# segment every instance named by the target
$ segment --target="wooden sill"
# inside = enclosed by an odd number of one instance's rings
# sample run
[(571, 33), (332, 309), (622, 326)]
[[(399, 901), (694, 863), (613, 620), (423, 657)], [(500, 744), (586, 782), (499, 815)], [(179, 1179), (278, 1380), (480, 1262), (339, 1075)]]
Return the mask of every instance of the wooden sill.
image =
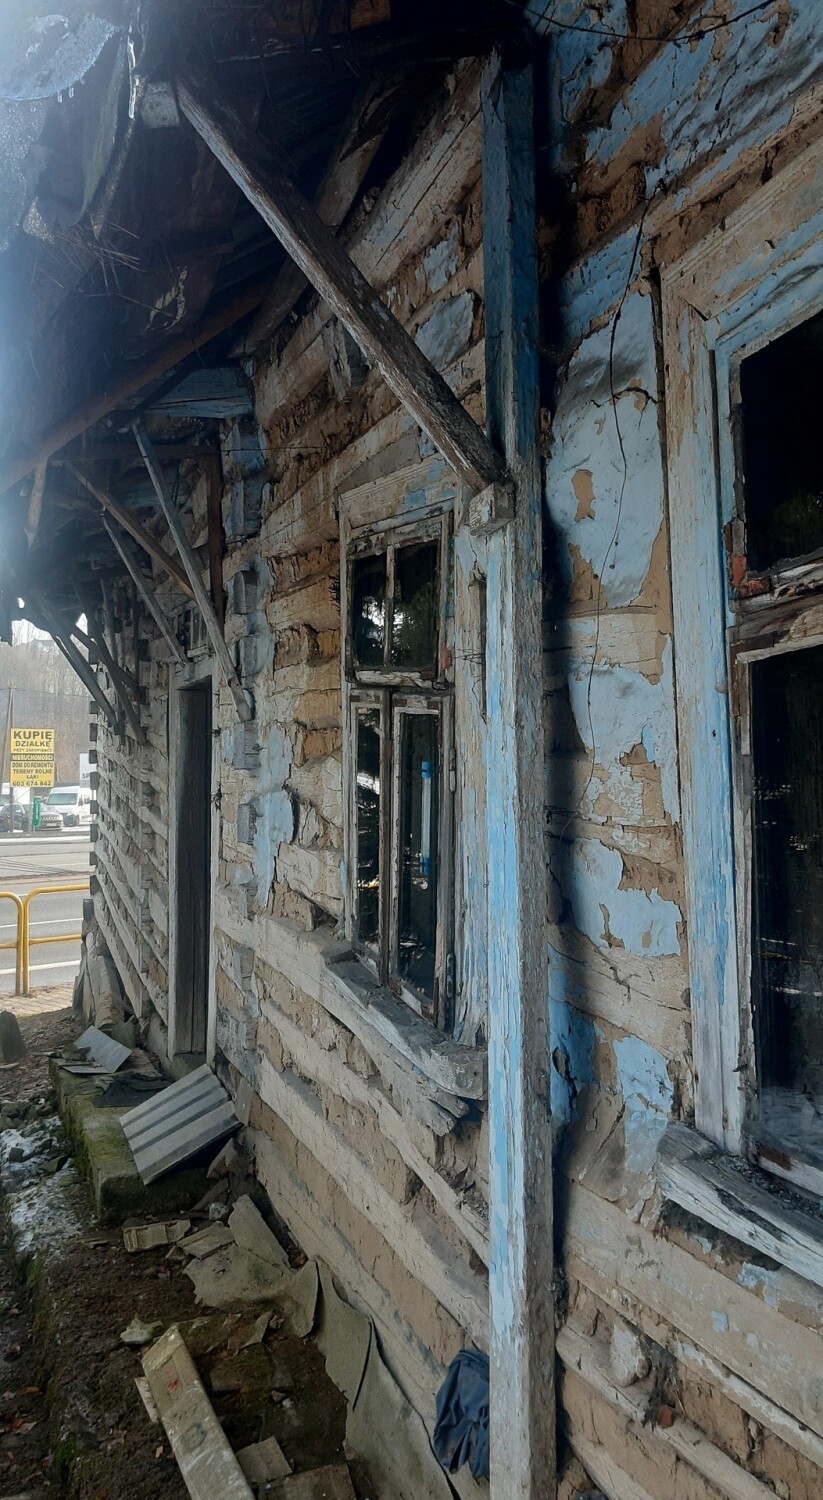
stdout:
[(413, 1011), (390, 991), (379, 985), (352, 954), (326, 962), (325, 983), (368, 1024), (370, 1030), (385, 1046), (395, 1064), (405, 1065), (424, 1077), (437, 1089), (460, 1100), (484, 1101), (487, 1096), (487, 1049), (461, 1046)]
[(657, 1180), (665, 1197), (816, 1285), (823, 1288), (823, 1216), (795, 1192), (742, 1159), (733, 1158), (686, 1124), (670, 1123), (658, 1149)]

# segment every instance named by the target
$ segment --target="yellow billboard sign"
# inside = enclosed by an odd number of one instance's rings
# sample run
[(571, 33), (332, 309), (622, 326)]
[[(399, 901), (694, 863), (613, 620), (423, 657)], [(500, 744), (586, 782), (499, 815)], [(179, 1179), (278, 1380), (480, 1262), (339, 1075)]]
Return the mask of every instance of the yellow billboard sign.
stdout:
[(32, 753), (41, 754), (47, 754), (54, 758), (55, 748), (55, 729), (42, 729), (12, 728), (10, 734), (10, 747), (12, 756)]
[(53, 787), (55, 776), (55, 731), (51, 729), (35, 729), (17, 728), (10, 731), (11, 766), (10, 771), (10, 781), (12, 788)]

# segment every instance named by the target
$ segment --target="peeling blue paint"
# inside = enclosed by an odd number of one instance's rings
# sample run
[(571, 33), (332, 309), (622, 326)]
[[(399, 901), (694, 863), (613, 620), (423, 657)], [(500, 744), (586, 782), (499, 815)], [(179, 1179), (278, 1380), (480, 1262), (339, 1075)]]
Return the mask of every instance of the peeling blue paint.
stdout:
[(465, 352), (470, 343), (474, 319), (474, 298), (471, 292), (465, 291), (436, 304), (428, 319), (422, 324), (416, 335), (416, 343), (429, 360), (441, 371), (445, 370)]
[(588, 256), (571, 269), (559, 286), (560, 313), (564, 339), (568, 346), (575, 347), (590, 333), (593, 323), (603, 317), (607, 310), (617, 306), (626, 286), (635, 252), (636, 230), (626, 232)]
[[(819, 6), (816, 0), (795, 0), (785, 14), (788, 24), (779, 46), (767, 49), (770, 32), (777, 19), (774, 11), (765, 11), (762, 19), (750, 17), (735, 26), (730, 44), (719, 52), (712, 33), (685, 46), (661, 48), (639, 75), (604, 126), (592, 132), (588, 143), (592, 158), (604, 166), (614, 159), (632, 133), (657, 122), (665, 150), (658, 172), (669, 179), (694, 166), (696, 152), (708, 156), (720, 142), (733, 142), (738, 153), (744, 136), (763, 141), (776, 129), (780, 115), (786, 118), (787, 97), (798, 94), (812, 82), (820, 66)], [(747, 7), (747, 0), (734, 0), (724, 9), (730, 20)], [(768, 68), (763, 62), (768, 49)], [(761, 88), (752, 84), (762, 79)]]
[[(546, 506), (558, 534), (558, 561), (569, 586), (573, 578), (575, 549), (602, 582), (603, 604), (613, 608), (628, 606), (639, 595), (648, 574), (653, 548), (663, 520), (663, 467), (656, 404), (657, 378), (651, 302), (648, 297), (636, 294), (627, 299), (617, 328), (610, 368), (611, 331), (606, 326), (585, 339), (571, 361), (553, 425), (556, 437), (547, 470)], [(574, 480), (582, 469), (589, 473), (594, 502), (582, 512)]]
[(550, 1087), (552, 1115), (556, 1128), (569, 1124), (572, 1118), (576, 1097), (581, 1089), (595, 1080), (594, 1057), (596, 1029), (590, 1019), (553, 992), (554, 985), (553, 972), (550, 967), (549, 1024), (549, 1041), (552, 1063), (550, 1071)]
[(779, 1307), (780, 1300), (775, 1289), (783, 1278), (782, 1273), (771, 1271), (747, 1262), (742, 1266), (738, 1275), (739, 1284), (747, 1289), (760, 1294), (765, 1304), (775, 1308)]
[(646, 1043), (631, 1036), (615, 1042), (614, 1049), (619, 1085), (624, 1103), (624, 1117), (626, 1165), (628, 1171), (645, 1174), (653, 1171), (658, 1147), (670, 1116), (673, 1100), (673, 1089), (663, 1057)]
[(620, 853), (593, 839), (579, 839), (557, 849), (552, 858), (552, 870), (564, 895), (570, 903), (576, 927), (603, 951), (609, 951), (609, 938), (619, 940), (628, 951), (644, 958), (680, 954), (680, 943), (677, 929), (682, 917), (677, 905), (661, 897), (658, 890), (620, 889), (624, 868)]
[(430, 247), (423, 256), (422, 266), (424, 278), (430, 292), (434, 293), (443, 289), (457, 272), (459, 261), (459, 247), (457, 225), (452, 225), (443, 240)]
[(262, 748), (260, 774), (255, 796), (257, 812), (253, 850), (253, 860), (259, 899), (265, 902), (273, 881), (277, 849), (280, 843), (293, 841), (295, 828), (295, 812), (291, 795), (284, 788), (291, 771), (292, 759), (291, 743), (285, 730), (273, 725)]

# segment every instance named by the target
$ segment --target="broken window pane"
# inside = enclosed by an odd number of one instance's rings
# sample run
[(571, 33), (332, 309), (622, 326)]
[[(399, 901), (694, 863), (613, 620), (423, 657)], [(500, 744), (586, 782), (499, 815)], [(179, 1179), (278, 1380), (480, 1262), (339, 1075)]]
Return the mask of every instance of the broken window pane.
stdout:
[(398, 548), (395, 555), (395, 575), (391, 654), (391, 664), (396, 667), (436, 671), (439, 608), (438, 543), (430, 540)]
[(355, 662), (362, 667), (382, 667), (384, 660), (385, 638), (386, 561), (385, 553), (356, 558), (353, 565), (351, 579), (352, 613), (352, 636)]
[(381, 747), (380, 712), (375, 709), (357, 713), (356, 790), (357, 846), (357, 934), (364, 943), (375, 943), (379, 940), (380, 895)]
[(823, 462), (820, 451), (820, 414), (823, 409), (823, 312), (742, 361), (740, 373), (743, 417), (743, 456), (747, 558), (751, 569), (763, 570), (783, 559), (798, 558), (823, 548)]
[(823, 1141), (823, 860), (823, 646), (767, 658), (751, 665), (753, 787), (752, 792), (754, 854), (752, 976), (757, 1063), (761, 1105), (760, 1131), (773, 1141), (808, 1158), (817, 1135), (819, 1156)]
[(431, 1000), (434, 995), (436, 945), (439, 838), (438, 717), (431, 714), (407, 714), (402, 714), (400, 742), (400, 825), (399, 829), (400, 877), (398, 912), (398, 970), (400, 977)]

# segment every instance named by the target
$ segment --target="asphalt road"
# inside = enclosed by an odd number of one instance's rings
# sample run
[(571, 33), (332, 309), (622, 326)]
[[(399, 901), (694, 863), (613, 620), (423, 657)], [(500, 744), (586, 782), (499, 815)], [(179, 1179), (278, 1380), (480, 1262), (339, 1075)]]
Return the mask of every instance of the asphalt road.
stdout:
[[(88, 881), (90, 843), (88, 831), (67, 831), (57, 836), (7, 835), (0, 837), (0, 891), (12, 891), (21, 898), (36, 887), (78, 883)], [(31, 934), (33, 938), (79, 933), (85, 892), (36, 897), (31, 906)], [(73, 979), (79, 963), (79, 940), (31, 947), (31, 988), (63, 983)], [(13, 949), (0, 949), (0, 994), (14, 993), (15, 955)], [(11, 902), (0, 899), (0, 943), (14, 942), (16, 935), (16, 914)]]

